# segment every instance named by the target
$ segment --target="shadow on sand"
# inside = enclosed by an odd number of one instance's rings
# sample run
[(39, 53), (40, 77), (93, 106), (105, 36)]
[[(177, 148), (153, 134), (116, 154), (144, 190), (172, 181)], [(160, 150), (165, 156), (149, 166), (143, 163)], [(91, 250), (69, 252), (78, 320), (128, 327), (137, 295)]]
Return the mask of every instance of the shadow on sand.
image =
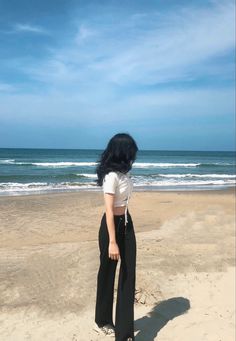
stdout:
[(135, 341), (154, 341), (154, 339), (157, 335), (160, 330), (171, 320), (176, 317), (185, 313), (190, 309), (190, 303), (188, 299), (181, 297), (174, 297), (167, 300), (160, 302), (155, 306), (152, 309), (147, 315), (134, 321), (134, 325), (135, 331), (139, 330), (135, 337)]

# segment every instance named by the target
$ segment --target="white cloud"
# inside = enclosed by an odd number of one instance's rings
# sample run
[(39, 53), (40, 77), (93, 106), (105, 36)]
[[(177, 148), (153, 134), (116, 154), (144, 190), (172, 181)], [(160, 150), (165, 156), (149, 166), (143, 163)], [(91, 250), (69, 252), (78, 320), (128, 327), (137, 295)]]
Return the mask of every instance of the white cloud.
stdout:
[(83, 24), (79, 26), (78, 33), (76, 34), (75, 41), (78, 43), (80, 43), (92, 37), (96, 36), (96, 31)]
[(19, 32), (26, 32), (40, 34), (48, 34), (48, 31), (45, 29), (39, 26), (36, 26), (28, 24), (23, 24), (19, 23), (14, 25), (14, 31)]
[[(87, 23), (79, 24), (77, 32), (59, 48), (51, 48), (50, 56), (31, 64), (23, 62), (20, 68), (33, 82), (44, 82), (40, 86), (43, 92), (35, 97), (20, 94), (14, 98), (15, 108), (8, 104), (10, 100), (6, 98), (5, 110), (9, 116), (12, 109), (12, 116), (22, 108), (30, 108), (22, 113), (27, 117), (44, 117), (44, 113), (53, 119), (66, 117), (73, 122), (87, 120), (96, 123), (97, 118), (115, 122), (121, 119), (138, 120), (143, 123), (143, 118), (169, 114), (174, 115), (230, 115), (233, 111), (233, 89), (229, 86), (220, 88), (213, 85), (204, 86), (200, 83), (193, 88), (181, 88), (174, 90), (169, 87), (174, 82), (187, 81), (191, 82), (199, 77), (209, 76), (218, 80), (229, 78), (233, 68), (232, 61), (221, 63), (213, 59), (221, 56), (234, 47), (234, 33), (233, 6), (231, 2), (221, 2), (205, 9), (181, 8), (174, 13), (161, 14), (157, 12), (143, 15), (131, 15), (132, 24), (128, 17), (112, 28), (102, 17), (99, 25), (92, 20)], [(165, 88), (159, 87), (146, 87), (158, 83), (165, 83)]]
[[(111, 84), (124, 86), (131, 85), (147, 85), (177, 81), (191, 81), (198, 77), (207, 76), (208, 65), (210, 75), (214, 78), (214, 68), (216, 77), (225, 75), (225, 70), (214, 63), (214, 58), (220, 57), (227, 53), (234, 48), (235, 41), (234, 26), (234, 4), (230, 1), (218, 2), (207, 8), (180, 8), (174, 12), (161, 13), (155, 12), (148, 15), (132, 15), (122, 20), (113, 27), (106, 25), (104, 17), (104, 24), (97, 24), (91, 21), (90, 24), (80, 24), (78, 31), (70, 41), (53, 51), (48, 59), (33, 65), (23, 65), (22, 70), (35, 80), (44, 81), (48, 86), (59, 88), (61, 84), (77, 89), (89, 83)], [(225, 64), (224, 67), (228, 68), (229, 74), (233, 66)], [(30, 30), (31, 26), (24, 26), (20, 29)]]
[(209, 9), (181, 9), (175, 13), (167, 14), (164, 18), (162, 14), (155, 14), (156, 18), (156, 28), (153, 27), (136, 39), (131, 38), (129, 48), (121, 50), (103, 62), (95, 62), (92, 66), (95, 70), (99, 70), (106, 73), (109, 80), (122, 84), (129, 82), (135, 83), (148, 84), (163, 82), (168, 82), (172, 80), (187, 79), (194, 77), (195, 66), (201, 63), (203, 64), (213, 58), (223, 54), (234, 48), (235, 40), (234, 14), (235, 6), (230, 2), (226, 2)]
[[(203, 123), (201, 130), (206, 131), (209, 127), (209, 122), (217, 121), (231, 129), (234, 106), (233, 72), (235, 66), (232, 60), (235, 43), (234, 16), (234, 5), (232, 1), (218, 0), (201, 6), (195, 2), (195, 8), (190, 3), (187, 8), (172, 6), (166, 12), (152, 11), (143, 13), (128, 11), (105, 13), (99, 8), (98, 12), (81, 17), (74, 16), (73, 26), (69, 22), (69, 31), (61, 31), (54, 35), (55, 43), (45, 48), (39, 56), (32, 54), (21, 57), (13, 54), (11, 59), (4, 60), (3, 68), (21, 79), (19, 91), (3, 80), (0, 84), (0, 118), (3, 123), (13, 122), (16, 126), (25, 121), (33, 126), (49, 127), (55, 130), (55, 126), (67, 129), (76, 127), (96, 131), (105, 127), (106, 131), (119, 127), (124, 127), (128, 130), (139, 127), (148, 131), (153, 127), (168, 127), (174, 131), (177, 125), (194, 124), (198, 120)], [(32, 41), (42, 34), (51, 34), (41, 26), (17, 23), (11, 33), (33, 33)], [(208, 121), (208, 128), (203, 124)]]

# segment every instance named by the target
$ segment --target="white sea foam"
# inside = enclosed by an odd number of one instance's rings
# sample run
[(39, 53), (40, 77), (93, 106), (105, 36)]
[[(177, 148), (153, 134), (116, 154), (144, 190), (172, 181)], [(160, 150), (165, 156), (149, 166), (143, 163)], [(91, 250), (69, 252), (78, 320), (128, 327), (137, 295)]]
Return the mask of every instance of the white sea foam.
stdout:
[(236, 178), (236, 175), (220, 174), (159, 174), (157, 175), (161, 177), (172, 178), (184, 178), (188, 177), (199, 178)]
[[(68, 182), (54, 183), (38, 182), (24, 183), (10, 182), (0, 183), (0, 194), (4, 195), (5, 194), (29, 193), (34, 192), (38, 193), (43, 192), (75, 190), (92, 189), (98, 190), (102, 189), (93, 182), (88, 181), (86, 182)], [(196, 188), (199, 186), (235, 186), (236, 182), (235, 180), (227, 179), (217, 180), (213, 179), (205, 180), (193, 180), (185, 181), (172, 178), (165, 181), (162, 180), (158, 181), (150, 178), (148, 179), (145, 177), (134, 177), (134, 187), (156, 187), (158, 190), (158, 187), (181, 187), (188, 186), (191, 188)]]
[(45, 186), (49, 185), (45, 182), (39, 182), (23, 183), (8, 182), (4, 183), (0, 183), (0, 190), (9, 190), (9, 191), (17, 189), (18, 190), (32, 189), (45, 187)]
[(44, 167), (63, 167), (80, 166), (94, 166), (98, 163), (94, 162), (33, 162), (32, 165), (34, 165)]
[(15, 160), (13, 159), (3, 159), (5, 160), (0, 160), (0, 164), (11, 164), (15, 162)]
[(21, 183), (7, 182), (9, 183), (0, 183), (0, 193), (25, 192), (39, 192), (43, 190), (44, 191), (60, 190), (75, 189), (86, 189), (97, 187), (97, 186), (93, 184), (88, 182), (84, 183), (72, 183), (68, 182), (60, 183), (49, 183), (41, 182)]
[(29, 162), (20, 162), (13, 160), (2, 160), (0, 163), (14, 164), (17, 165), (33, 165), (43, 167), (52, 167), (50, 168), (58, 167), (62, 167), (81, 166), (94, 166), (98, 163), (94, 162)]
[(136, 162), (133, 165), (134, 168), (141, 168), (158, 167), (163, 167), (161, 168), (170, 167), (196, 167), (200, 165), (202, 163), (160, 163), (156, 162), (152, 163)]
[(195, 181), (197, 180), (189, 181), (179, 181), (172, 179), (173, 180), (163, 181), (141, 181), (137, 183), (136, 182), (136, 186), (186, 186), (190, 185), (194, 187), (200, 185), (221, 185), (236, 184), (236, 182), (233, 180), (212, 180), (206, 181), (208, 180), (202, 181)]
[[(99, 163), (95, 162), (72, 161), (56, 162), (45, 162), (17, 161), (13, 159), (7, 159), (5, 160), (0, 160), (0, 164), (26, 165), (30, 165), (42, 167), (57, 168), (68, 167), (79, 166), (77, 167), (84, 166), (95, 166)], [(136, 168), (159, 168), (188, 167), (197, 167), (203, 165), (204, 165), (204, 163), (173, 163), (153, 162), (134, 162), (133, 167)], [(205, 164), (207, 165), (212, 166), (217, 165), (226, 166), (228, 165), (235, 166), (235, 165), (228, 163), (223, 163), (218, 162), (214, 163)]]

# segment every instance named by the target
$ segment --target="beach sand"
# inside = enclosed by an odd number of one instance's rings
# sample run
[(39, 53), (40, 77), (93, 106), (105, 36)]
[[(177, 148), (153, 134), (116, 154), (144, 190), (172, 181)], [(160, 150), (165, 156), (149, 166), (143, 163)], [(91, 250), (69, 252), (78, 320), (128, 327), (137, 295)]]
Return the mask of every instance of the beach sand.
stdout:
[[(136, 233), (137, 251), (135, 314), (135, 329), (136, 341), (235, 341), (235, 252), (235, 189), (217, 191), (167, 192), (133, 192), (129, 205)], [(93, 330), (97, 272), (99, 265), (98, 231), (104, 208), (102, 192), (79, 192), (7, 197), (0, 197), (0, 341), (19, 341), (23, 340), (42, 341), (99, 341), (113, 338), (100, 336)], [(115, 314), (116, 291), (120, 261), (116, 273), (114, 307)]]

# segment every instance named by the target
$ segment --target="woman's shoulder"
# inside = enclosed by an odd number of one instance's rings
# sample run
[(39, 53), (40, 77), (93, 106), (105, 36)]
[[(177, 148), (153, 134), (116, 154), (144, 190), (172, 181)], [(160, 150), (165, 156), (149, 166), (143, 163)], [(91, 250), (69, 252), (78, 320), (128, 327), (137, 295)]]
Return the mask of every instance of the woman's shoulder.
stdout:
[(113, 171), (109, 171), (104, 177), (103, 182), (103, 189), (105, 193), (115, 193), (116, 189), (116, 188), (119, 183), (117, 175), (117, 173)]
[(105, 176), (105, 178), (110, 178), (119, 179), (125, 176), (126, 177), (130, 177), (130, 172), (124, 173), (123, 173), (119, 171), (109, 171)]
[(108, 176), (118, 176), (118, 172), (116, 171), (110, 171), (105, 175)]
[(110, 171), (104, 176), (104, 180), (111, 179), (118, 179), (118, 177), (119, 177), (117, 172), (115, 171)]

